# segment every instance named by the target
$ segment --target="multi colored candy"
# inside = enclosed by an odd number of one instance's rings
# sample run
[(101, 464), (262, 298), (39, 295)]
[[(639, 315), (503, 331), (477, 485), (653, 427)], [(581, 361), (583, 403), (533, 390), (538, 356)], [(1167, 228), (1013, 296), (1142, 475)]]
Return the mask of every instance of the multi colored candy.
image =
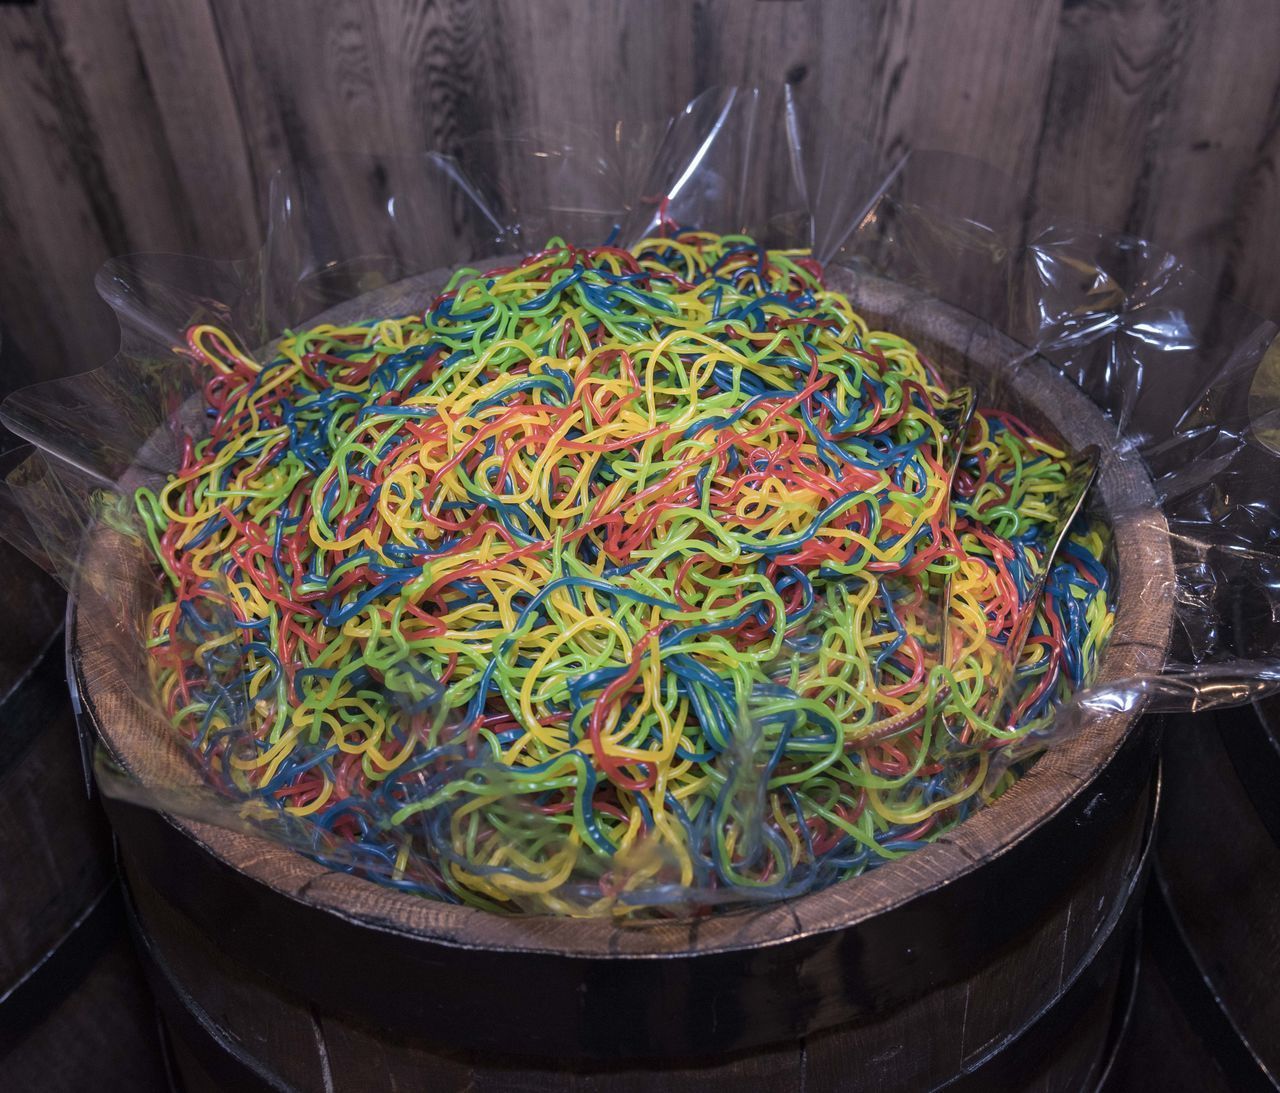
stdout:
[[(783, 896), (826, 884), (896, 857), (947, 830), (1015, 775), (992, 776), (992, 753), (1050, 725), (1057, 704), (1089, 678), (1110, 627), (1105, 529), (1079, 521), (1032, 604), (1056, 529), (1052, 500), (1065, 486), (1067, 455), (1007, 413), (967, 408), (906, 339), (870, 329), (803, 251), (766, 251), (747, 238), (683, 232), (626, 249), (580, 249), (558, 240), (509, 269), (460, 270), (422, 315), (287, 333), (264, 363), (210, 325), (189, 331), (189, 354), (207, 370), (208, 435), (188, 441), (180, 468), (159, 491), (138, 490), (137, 504), (168, 591), (148, 622), (151, 660), (160, 702), (211, 784), (310, 854), (388, 883), (480, 907), (585, 914)], [(1018, 619), (1035, 615), (1010, 688), (991, 687)]]

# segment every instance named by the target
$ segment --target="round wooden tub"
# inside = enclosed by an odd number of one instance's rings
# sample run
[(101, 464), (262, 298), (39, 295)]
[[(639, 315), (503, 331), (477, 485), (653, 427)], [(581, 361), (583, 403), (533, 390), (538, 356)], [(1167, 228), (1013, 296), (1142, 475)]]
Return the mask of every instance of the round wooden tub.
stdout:
[[(693, 920), (632, 926), (546, 917), (503, 917), (423, 899), (333, 871), (264, 838), (110, 801), (138, 926), (186, 1079), (195, 1088), (546, 1090), (700, 1088), (915, 1090), (941, 1086), (1079, 1091), (1091, 1080), (1102, 1056), (1131, 892), (1140, 885), (1151, 815), (1154, 732), (1136, 711), (1100, 716), (1040, 760), (1006, 795), (937, 842), (873, 873), (791, 901)], [(144, 560), (106, 532), (91, 543), (70, 642), (82, 701), (108, 751), (143, 783), (181, 785), (197, 780), (168, 728), (145, 709), (126, 681), (140, 653), (121, 620), (137, 614), (131, 575)], [(1119, 613), (1099, 678), (1113, 680), (1160, 670), (1171, 631), (1173, 567), (1167, 530), (1141, 465), (1105, 460), (1094, 497), (1114, 528)], [(836, 283), (876, 325), (902, 332), (937, 360), (990, 374), (1022, 354), (1018, 346), (953, 309), (886, 282), (844, 275)], [(1006, 391), (1011, 408), (1078, 447), (1111, 444), (1113, 432), (1097, 408), (1046, 364), (1031, 360), (1012, 372)], [(426, 301), (439, 279), (426, 276), (363, 298), (324, 318), (401, 314)]]
[(1154, 955), (1183, 1010), (1235, 1089), (1280, 1089), (1280, 1000), (1274, 986), (1280, 970), (1280, 921), (1276, 914), (1280, 883), (1280, 699), (1273, 698), (1254, 705), (1173, 717), (1165, 734), (1164, 765), (1168, 775), (1168, 807), (1158, 831), (1148, 920)]

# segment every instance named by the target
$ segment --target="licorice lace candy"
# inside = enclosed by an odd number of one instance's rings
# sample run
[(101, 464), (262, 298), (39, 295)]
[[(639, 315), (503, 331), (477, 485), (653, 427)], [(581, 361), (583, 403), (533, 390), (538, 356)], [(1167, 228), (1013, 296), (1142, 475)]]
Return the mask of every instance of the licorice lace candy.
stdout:
[[(460, 270), (422, 315), (287, 333), (263, 364), (211, 325), (189, 330), (189, 354), (207, 370), (208, 435), (188, 442), (178, 472), (135, 497), (167, 592), (149, 619), (150, 661), (161, 704), (209, 782), (314, 856), (396, 886), (485, 908), (593, 915), (791, 895), (856, 874), (934, 839), (1016, 776), (989, 777), (992, 754), (1050, 726), (1059, 703), (1089, 679), (1111, 626), (1105, 528), (1080, 520), (1053, 565), (1040, 603), (1027, 602), (1054, 535), (1052, 498), (1065, 487), (1066, 455), (1009, 414), (982, 408), (956, 437), (955, 395), (906, 339), (870, 328), (803, 251), (767, 251), (746, 237), (679, 232), (631, 248), (577, 248), (560, 240), (506, 270)], [(1008, 702), (989, 685), (1016, 618), (1036, 612)]]

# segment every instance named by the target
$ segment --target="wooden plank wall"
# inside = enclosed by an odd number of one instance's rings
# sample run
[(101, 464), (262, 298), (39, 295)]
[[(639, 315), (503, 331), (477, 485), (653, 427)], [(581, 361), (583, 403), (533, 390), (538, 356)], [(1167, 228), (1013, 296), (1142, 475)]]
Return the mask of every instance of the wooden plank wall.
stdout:
[(1280, 3), (1273, 0), (415, 0), (39, 0), (27, 6), (0, 3), (0, 317), (25, 374), (3, 377), (4, 385), (83, 370), (104, 360), (114, 343), (114, 321), (92, 291), (93, 274), (110, 254), (157, 249), (231, 258), (248, 254), (260, 243), (266, 181), (277, 166), (305, 162), (323, 151), (447, 150), (478, 127), (534, 127), (544, 118), (564, 115), (591, 126), (665, 116), (710, 84), (789, 81), (859, 121), (886, 152), (925, 146), (965, 152), (1005, 170), (1024, 194), (1027, 215), (1045, 209), (1147, 237), (1190, 258), (1203, 273), (1255, 310), (1280, 318)]

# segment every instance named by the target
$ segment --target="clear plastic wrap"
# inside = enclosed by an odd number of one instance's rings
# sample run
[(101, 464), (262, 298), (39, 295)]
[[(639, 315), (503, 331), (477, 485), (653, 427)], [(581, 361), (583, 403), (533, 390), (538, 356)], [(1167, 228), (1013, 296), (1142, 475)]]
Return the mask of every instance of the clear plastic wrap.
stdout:
[[(298, 176), (279, 177), (271, 192), (268, 241), (257, 257), (239, 262), (138, 254), (105, 265), (97, 287), (120, 319), (121, 351), (88, 374), (18, 391), (3, 406), (2, 421), (38, 450), (8, 478), (6, 534), (68, 585), (79, 607), (109, 620), (110, 642), (79, 666), (82, 691), (108, 685), (145, 713), (137, 730), (156, 742), (154, 763), (103, 753), (97, 766), (102, 791), (166, 812), (252, 829), (337, 867), (440, 898), (496, 908), (615, 914), (787, 897), (884, 863), (961, 821), (1046, 749), (1098, 717), (1244, 702), (1280, 688), (1275, 451), (1280, 436), (1280, 359), (1270, 353), (1275, 326), (1221, 298), (1175, 258), (1136, 240), (1051, 221), (1027, 227), (1013, 189), (986, 165), (924, 151), (886, 161), (859, 136), (780, 93), (715, 88), (668, 124), (606, 132), (475, 137), (454, 157), (332, 158)], [(192, 442), (209, 436), (206, 362), (187, 332), (204, 324), (262, 365), (285, 336), (319, 321), (354, 324), (422, 312), (465, 265), (485, 270), (518, 263), (557, 235), (576, 245), (630, 247), (673, 226), (744, 234), (771, 248), (806, 248), (877, 326), (915, 342), (947, 397), (936, 405), (944, 489), (925, 503), (935, 512), (963, 509), (953, 483), (970, 472), (962, 449), (975, 405), (1024, 415), (1061, 456), (1062, 489), (1023, 554), (1012, 612), (999, 627), (966, 623), (947, 582), (885, 569), (875, 595), (907, 612), (920, 677), (952, 679), (913, 691), (911, 716), (890, 716), (865, 700), (853, 722), (815, 711), (805, 722), (800, 679), (816, 647), (846, 623), (850, 586), (833, 579), (780, 630), (760, 682), (726, 685), (736, 708), (716, 719), (721, 736), (703, 774), (715, 791), (696, 817), (579, 741), (555, 785), (518, 781), (519, 764), (483, 748), (457, 706), (443, 701), (445, 684), (409, 653), (386, 672), (333, 686), (338, 733), (360, 733), (362, 700), (403, 715), (399, 775), (382, 771), (365, 788), (384, 795), (380, 812), (356, 791), (340, 832), (271, 782), (212, 776), (199, 748), (180, 740), (158, 698), (151, 611), (166, 598), (138, 487), (155, 491), (183, 464)], [(1074, 565), (1070, 538), (1123, 535), (1131, 564), (1104, 590), (1114, 601), (1157, 604), (1148, 631), (1126, 632), (1122, 641), (1150, 647), (1139, 672), (1092, 671), (1099, 647), (1030, 729), (978, 746), (954, 695), (955, 650), (980, 650), (992, 670), (973, 709), (998, 729), (1026, 723), (1023, 641), (1048, 624), (1038, 615), (1043, 590)], [(296, 687), (308, 653), (281, 667), (278, 645), (249, 630), (242, 604), (214, 571), (186, 607), (185, 684), (218, 697), (204, 713), (221, 735), (222, 771), (268, 746), (289, 715), (289, 687), (263, 686), (268, 660)], [(925, 721), (944, 743), (936, 773), (906, 761), (885, 786), (916, 779), (914, 820), (859, 827), (851, 812), (790, 789), (788, 748), (841, 752), (890, 744)], [(341, 782), (339, 745), (289, 754), (294, 776)], [(616, 783), (598, 807), (619, 814), (610, 836), (590, 821), (596, 783)], [(1054, 421), (1088, 417), (1089, 447), (1055, 434)], [(1147, 566), (1129, 543), (1165, 543)], [(872, 666), (864, 691), (890, 690)]]

